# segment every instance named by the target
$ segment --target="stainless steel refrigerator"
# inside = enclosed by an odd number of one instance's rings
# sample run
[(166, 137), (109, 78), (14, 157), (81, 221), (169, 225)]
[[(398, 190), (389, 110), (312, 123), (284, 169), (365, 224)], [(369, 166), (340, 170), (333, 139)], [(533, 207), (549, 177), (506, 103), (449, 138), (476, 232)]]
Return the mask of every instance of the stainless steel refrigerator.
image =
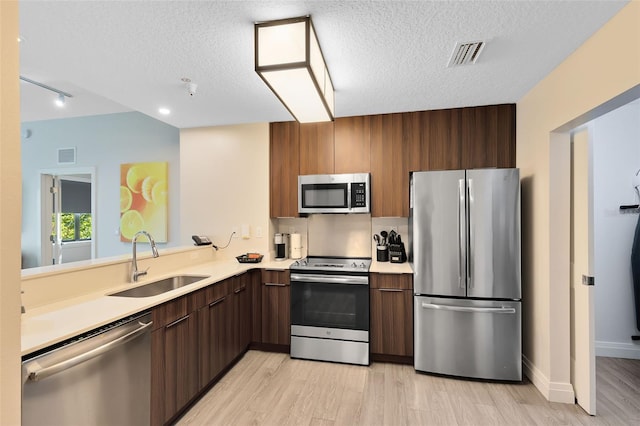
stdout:
[(517, 381), (522, 380), (521, 288), (520, 186), (518, 169), (475, 169), (443, 171), (413, 172), (410, 181), (410, 208), (409, 231), (411, 249), (409, 259), (414, 275), (414, 367), (419, 371), (474, 378)]

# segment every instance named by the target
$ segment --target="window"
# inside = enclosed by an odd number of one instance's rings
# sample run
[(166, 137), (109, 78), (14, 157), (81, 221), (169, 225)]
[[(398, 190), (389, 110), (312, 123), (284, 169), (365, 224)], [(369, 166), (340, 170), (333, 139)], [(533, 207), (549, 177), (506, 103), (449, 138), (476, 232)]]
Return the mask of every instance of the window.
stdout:
[[(62, 242), (83, 241), (87, 241), (92, 239), (92, 217), (90, 213), (61, 213), (61, 223), (60, 227), (61, 231)], [(52, 238), (55, 239), (56, 235), (56, 217), (54, 213), (52, 216)]]

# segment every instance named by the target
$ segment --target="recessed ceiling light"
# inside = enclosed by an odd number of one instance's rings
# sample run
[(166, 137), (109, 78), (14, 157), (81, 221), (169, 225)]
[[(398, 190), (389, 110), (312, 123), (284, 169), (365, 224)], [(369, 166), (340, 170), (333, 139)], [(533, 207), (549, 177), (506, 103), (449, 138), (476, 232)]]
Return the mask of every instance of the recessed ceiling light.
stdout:
[(167, 108), (162, 107), (158, 109), (158, 112), (163, 115), (169, 115), (171, 111)]
[(24, 42), (25, 40), (26, 39), (22, 36), (20, 34), (17, 38), (18, 43)]

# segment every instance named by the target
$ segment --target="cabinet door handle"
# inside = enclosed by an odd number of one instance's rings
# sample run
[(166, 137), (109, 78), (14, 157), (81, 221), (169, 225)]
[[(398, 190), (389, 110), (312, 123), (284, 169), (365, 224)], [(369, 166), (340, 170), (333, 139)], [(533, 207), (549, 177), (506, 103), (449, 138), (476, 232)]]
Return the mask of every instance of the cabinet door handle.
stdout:
[(285, 287), (286, 285), (287, 284), (279, 283), (264, 283), (265, 286), (272, 286)]
[(246, 286), (244, 287), (242, 287), (234, 290), (234, 294), (237, 294), (242, 292), (246, 290)]
[(222, 297), (212, 302), (208, 305), (210, 308), (222, 302), (226, 299), (226, 295), (225, 297)]
[(184, 321), (190, 317), (190, 314), (176, 320), (165, 326), (166, 329), (168, 329)]
[(379, 291), (386, 292), (400, 292), (404, 291), (403, 289), (387, 288), (380, 288)]

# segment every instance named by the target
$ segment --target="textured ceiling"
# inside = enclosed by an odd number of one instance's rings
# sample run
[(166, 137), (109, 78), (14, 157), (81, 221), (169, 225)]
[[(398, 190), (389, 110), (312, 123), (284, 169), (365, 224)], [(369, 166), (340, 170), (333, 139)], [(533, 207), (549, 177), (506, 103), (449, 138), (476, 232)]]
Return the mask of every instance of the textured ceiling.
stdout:
[[(287, 121), (293, 119), (254, 71), (253, 22), (311, 14), (335, 89), (335, 108), (337, 117), (516, 102), (621, 9), (627, 1), (185, 1), (44, 1), (20, 0), (21, 74), (73, 94), (63, 113), (51, 106), (52, 93), (22, 82), (22, 121), (132, 110), (137, 110), (180, 128), (255, 122)], [(476, 65), (445, 68), (456, 42), (486, 40), (486, 45)], [(199, 84), (195, 96), (189, 97), (182, 77)], [(169, 117), (157, 113), (160, 106), (171, 108)]]

